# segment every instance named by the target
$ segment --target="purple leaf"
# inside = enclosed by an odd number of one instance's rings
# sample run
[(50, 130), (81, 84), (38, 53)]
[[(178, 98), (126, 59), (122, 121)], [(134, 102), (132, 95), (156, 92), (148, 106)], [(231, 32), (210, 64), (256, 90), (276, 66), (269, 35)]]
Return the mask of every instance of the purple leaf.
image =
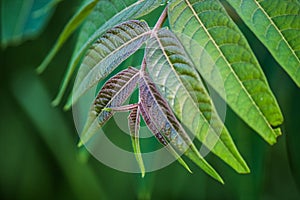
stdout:
[(140, 110), (139, 106), (136, 105), (131, 111), (128, 118), (128, 123), (131, 136), (132, 144), (136, 159), (141, 171), (142, 175), (143, 178), (145, 174), (145, 169), (144, 165), (140, 148), (139, 139), (140, 118)]
[(117, 74), (107, 81), (102, 88), (95, 99), (91, 107), (87, 121), (81, 135), (81, 140), (83, 143), (88, 141), (97, 130), (106, 123), (113, 114), (113, 111), (108, 111), (104, 109), (107, 108), (120, 107), (125, 101), (133, 92), (139, 79), (139, 70), (134, 68), (130, 67), (122, 71)]
[(154, 135), (159, 142), (163, 145), (164, 145), (167, 150), (178, 160), (178, 162), (190, 172), (191, 172), (190, 168), (188, 166), (172, 146), (168, 142), (161, 132), (162, 131), (158, 129), (155, 124), (151, 119), (151, 118), (148, 113), (147, 113), (143, 107), (143, 106), (140, 102), (139, 106), (141, 114), (146, 124), (149, 129)]
[(155, 135), (159, 131), (163, 137), (167, 139), (167, 140), (178, 152), (183, 153), (197, 164), (201, 168), (207, 173), (217, 180), (223, 183), (222, 179), (219, 175), (204, 159), (200, 154), (196, 148), (186, 132), (176, 118), (168, 104), (164, 98), (163, 98), (153, 82), (147, 73), (142, 73), (139, 82), (140, 99), (141, 111), (142, 115), (146, 122), (149, 128)]

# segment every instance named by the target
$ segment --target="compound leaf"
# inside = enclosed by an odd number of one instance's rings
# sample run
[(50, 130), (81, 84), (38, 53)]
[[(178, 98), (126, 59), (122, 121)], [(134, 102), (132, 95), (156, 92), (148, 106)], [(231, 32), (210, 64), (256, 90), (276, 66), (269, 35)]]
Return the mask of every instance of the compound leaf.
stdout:
[(203, 78), (220, 94), (237, 114), (251, 127), (262, 136), (265, 140), (271, 144), (275, 144), (277, 136), (281, 135), (281, 129), (276, 127), (282, 124), (283, 118), (279, 107), (271, 91), (260, 66), (243, 35), (218, 1), (204, 0), (199, 1), (197, 0), (173, 0), (169, 5), (169, 19), (171, 27), (180, 39)]
[(206, 90), (196, 70), (194, 69), (193, 64), (181, 43), (172, 32), (166, 29), (162, 29), (152, 35), (155, 36), (147, 42), (147, 68), (156, 85), (161, 86), (162, 93), (167, 99), (180, 121), (210, 150), (221, 158), (236, 170), (241, 173), (248, 173), (249, 169), (242, 157), (241, 157), (230, 136), (224, 124), (220, 119)]
[(299, 0), (265, 0), (261, 1), (255, 0), (228, 0), (228, 2), (237, 12), (246, 24), (268, 49), (277, 61), (287, 72), (297, 85), (300, 87), (300, 5)]

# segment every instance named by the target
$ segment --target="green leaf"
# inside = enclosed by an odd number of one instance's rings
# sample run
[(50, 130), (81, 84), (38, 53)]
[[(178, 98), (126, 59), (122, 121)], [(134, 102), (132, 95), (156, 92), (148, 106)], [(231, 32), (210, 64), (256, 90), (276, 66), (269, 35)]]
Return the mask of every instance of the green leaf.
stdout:
[(37, 73), (42, 73), (46, 68), (50, 62), (64, 43), (69, 37), (78, 27), (90, 13), (93, 9), (98, 1), (99, 0), (91, 0), (93, 1), (89, 1), (83, 5), (67, 24), (62, 32), (59, 36), (56, 42), (50, 52), (37, 69)]
[(266, 0), (262, 1), (252, 0), (227, 0), (230, 5), (234, 8), (246, 24), (268, 49), (277, 61), (286, 71), (300, 88), (300, 14), (300, 5), (299, 0)]
[(19, 44), (25, 40), (32, 38), (38, 35), (47, 22), (51, 15), (53, 11), (53, 6), (45, 12), (38, 12), (42, 9), (49, 7), (52, 1), (44, 1), (46, 0), (40, 1), (35, 0), (29, 1), (20, 1), (2, 0), (1, 3), (1, 46), (5, 48), (7, 46), (11, 44)]
[(137, 20), (130, 20), (132, 21), (125, 22), (115, 27), (110, 30), (97, 40), (87, 53), (80, 67), (75, 84), (73, 94), (73, 103), (76, 103), (79, 97), (83, 94), (89, 89), (95, 85), (109, 74), (120, 64), (125, 60), (132, 54), (141, 47), (144, 41), (146, 41), (152, 32), (148, 26), (146, 22), (141, 22)]
[(160, 29), (151, 40), (147, 42), (147, 68), (155, 83), (160, 86), (162, 93), (167, 99), (180, 121), (210, 150), (217, 155), (231, 166), (237, 171), (241, 173), (248, 173), (249, 169), (246, 163), (240, 155), (231, 138), (224, 124), (220, 119), (206, 90), (197, 72), (194, 68), (193, 64), (181, 43), (172, 32), (166, 29)]
[(137, 83), (139, 79), (139, 70), (131, 67), (127, 69), (120, 72), (107, 81), (101, 89), (94, 101), (89, 112), (88, 118), (86, 123), (81, 134), (81, 141), (79, 146), (86, 143), (96, 132), (99, 129), (110, 119), (113, 114), (113, 110), (108, 110), (104, 108), (109, 108), (120, 107), (124, 102), (131, 94), (135, 88)]
[(140, 109), (137, 105), (134, 109), (132, 109), (129, 115), (128, 119), (128, 123), (131, 136), (132, 143), (133, 149), (136, 159), (141, 171), (143, 178), (145, 175), (145, 169), (144, 165), (140, 148), (139, 139), (140, 118)]
[[(150, 12), (161, 5), (161, 0), (101, 0), (96, 6), (92, 12), (88, 17), (84, 23), (81, 29), (74, 52), (66, 73), (63, 80), (59, 91), (57, 95), (52, 104), (57, 105), (59, 104), (70, 81), (74, 72), (80, 63), (82, 58), (90, 46), (104, 33), (109, 29), (114, 26), (120, 23), (130, 19), (135, 19), (140, 17)], [(70, 107), (70, 105), (67, 105), (66, 108)]]
[(209, 175), (220, 182), (223, 183), (222, 179), (219, 175), (206, 161), (201, 155), (191, 140), (189, 136), (178, 121), (173, 113), (166, 100), (162, 96), (156, 86), (147, 73), (142, 73), (140, 79), (139, 84), (140, 100), (140, 104), (144, 111), (142, 113), (147, 113), (151, 121), (168, 141), (178, 152), (183, 153), (194, 162)]
[(276, 127), (282, 124), (283, 118), (279, 107), (271, 91), (260, 66), (243, 35), (218, 1), (204, 0), (200, 1), (192, 0), (183, 0), (185, 1), (174, 0), (169, 5), (169, 20), (171, 26), (183, 44), (202, 76), (226, 101), (237, 114), (251, 127), (262, 136), (265, 140), (271, 144), (276, 143), (276, 137), (281, 134), (281, 129)]

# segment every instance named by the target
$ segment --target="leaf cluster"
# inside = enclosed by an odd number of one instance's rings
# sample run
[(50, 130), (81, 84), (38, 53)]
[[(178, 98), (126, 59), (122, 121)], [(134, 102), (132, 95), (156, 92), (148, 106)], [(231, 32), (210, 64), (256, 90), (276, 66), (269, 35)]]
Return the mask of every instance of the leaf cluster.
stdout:
[[(280, 126), (283, 122), (282, 114), (261, 67), (243, 34), (225, 9), (223, 4), (217, 0), (172, 0), (167, 2), (159, 0), (136, 1), (132, 0), (105, 0), (101, 1), (89, 1), (80, 8), (65, 28), (51, 52), (38, 69), (39, 73), (43, 71), (67, 37), (83, 22), (75, 50), (58, 95), (52, 104), (57, 105), (61, 100), (74, 71), (79, 65), (79, 71), (73, 91), (69, 99), (73, 96), (74, 103), (88, 90), (106, 77), (124, 61), (146, 43), (146, 48), (141, 69), (129, 67), (107, 81), (100, 91), (92, 104), (89, 117), (83, 131), (82, 143), (86, 143), (92, 136), (96, 129), (101, 127), (116, 111), (130, 111), (128, 120), (133, 147), (143, 175), (145, 171), (138, 139), (140, 116), (142, 117), (153, 134), (178, 160), (183, 166), (190, 170), (179, 155), (184, 154), (210, 175), (221, 182), (223, 181), (216, 171), (209, 165), (198, 151), (185, 130), (192, 132), (199, 141), (239, 173), (248, 173), (250, 170), (238, 151), (229, 133), (219, 116), (205, 84), (211, 86), (241, 118), (269, 144), (274, 144), (281, 133)], [(298, 0), (266, 0), (262, 1), (252, 0), (227, 0), (228, 4), (234, 9), (245, 23), (261, 41), (299, 87), (300, 84), (300, 16), (300, 5)], [(146, 22), (136, 19), (161, 6), (166, 6), (155, 27), (151, 30)], [(123, 106), (124, 101), (130, 96), (137, 84), (139, 89), (139, 103)], [(169, 28), (161, 28), (165, 19), (169, 22)], [(70, 99), (65, 108), (69, 108), (73, 104)]]

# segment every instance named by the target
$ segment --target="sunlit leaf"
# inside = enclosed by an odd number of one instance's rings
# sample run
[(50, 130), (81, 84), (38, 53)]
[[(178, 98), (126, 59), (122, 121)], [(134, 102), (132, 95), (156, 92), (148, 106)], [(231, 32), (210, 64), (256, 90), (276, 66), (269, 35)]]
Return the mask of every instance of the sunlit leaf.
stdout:
[[(213, 86), (239, 116), (268, 142), (273, 145), (276, 141), (276, 137), (281, 134), (281, 129), (276, 127), (283, 123), (283, 117), (276, 101), (270, 89), (263, 73), (245, 38), (227, 14), (224, 9), (218, 1), (204, 0), (200, 1), (192, 0), (173, 0), (169, 5), (169, 18), (171, 27), (179, 37), (203, 78), (205, 78), (208, 83)], [(219, 81), (216, 77), (220, 77)]]
[(136, 159), (141, 171), (143, 178), (145, 175), (145, 169), (144, 165), (140, 148), (139, 137), (140, 119), (140, 109), (137, 105), (136, 107), (132, 109), (129, 115), (128, 119), (128, 123), (131, 136), (132, 143), (133, 149)]
[[(60, 102), (76, 68), (78, 67), (84, 55), (91, 45), (103, 34), (109, 29), (118, 24), (127, 20), (136, 19), (150, 12), (161, 5), (161, 0), (100, 0), (92, 12), (85, 21), (81, 29), (74, 52), (66, 73), (63, 79), (62, 84), (56, 98), (53, 102), (53, 105), (58, 105)], [(67, 106), (67, 108), (71, 106)]]
[(77, 12), (67, 24), (64, 28), (53, 47), (41, 64), (37, 69), (38, 72), (41, 73), (45, 70), (48, 65), (53, 58), (64, 43), (69, 37), (78, 27), (90, 13), (93, 9), (98, 1), (99, 0), (91, 0), (93, 1), (89, 1), (80, 7), (79, 11)]
[(147, 43), (147, 68), (155, 83), (161, 87), (161, 93), (165, 96), (179, 119), (197, 138), (217, 155), (231, 166), (237, 171), (241, 173), (247, 173), (249, 170), (245, 162), (240, 155), (223, 123), (220, 119), (206, 90), (202, 82), (200, 77), (195, 69), (193, 64), (181, 43), (172, 32), (166, 29), (162, 29), (153, 35), (155, 36)]
[(139, 83), (140, 99), (140, 103), (144, 110), (148, 115), (150, 119), (156, 127), (168, 141), (178, 152), (183, 153), (194, 162), (208, 174), (217, 180), (223, 182), (221, 177), (219, 175), (204, 159), (200, 154), (188, 135), (183, 128), (174, 115), (171, 109), (165, 99), (161, 95), (155, 85), (147, 74), (143, 73), (140, 79)]
[(122, 71), (116, 75), (112, 77), (109, 81), (106, 82), (98, 94), (89, 112), (88, 118), (83, 130), (81, 134), (81, 144), (85, 144), (96, 132), (99, 129), (110, 119), (114, 112), (103, 109), (106, 108), (112, 108), (121, 106), (124, 102), (131, 94), (135, 88), (138, 82), (139, 78), (139, 70), (131, 67)]
[(300, 88), (300, 5), (299, 0), (266, 0), (262, 1), (254, 0), (227, 0), (234, 8), (243, 20), (253, 32), (269, 50), (277, 61), (287, 72)]
[(151, 32), (146, 22), (141, 22), (136, 20), (132, 20), (123, 23), (111, 29), (95, 42), (94, 44), (87, 53), (80, 67), (75, 84), (73, 94), (73, 104), (77, 101), (79, 97), (96, 84), (103, 79), (110, 73), (120, 64), (127, 58), (137, 50), (138, 50), (145, 40), (150, 36)]

